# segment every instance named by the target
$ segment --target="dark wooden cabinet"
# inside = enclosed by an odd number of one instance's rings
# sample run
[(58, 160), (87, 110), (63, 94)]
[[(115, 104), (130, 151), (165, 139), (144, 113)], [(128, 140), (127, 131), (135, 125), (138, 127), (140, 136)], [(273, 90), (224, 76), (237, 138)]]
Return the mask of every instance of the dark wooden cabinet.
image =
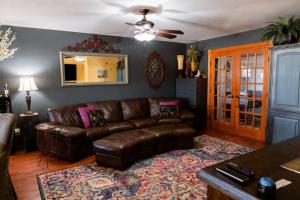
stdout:
[(200, 78), (196, 79), (176, 79), (176, 97), (188, 98), (190, 106), (194, 109), (196, 114), (197, 114), (196, 123), (196, 128), (202, 128), (206, 126), (207, 106), (207, 79), (205, 78)]
[(11, 101), (10, 97), (5, 97), (1, 96), (0, 99), (0, 113), (12, 113), (12, 110)]
[(269, 144), (277, 143), (290, 138), (300, 135), (300, 131), (299, 127), (300, 121), (300, 44), (290, 44), (292, 45), (277, 46), (270, 49), (271, 53), (271, 63), (270, 67), (271, 73), (269, 85), (269, 104), (268, 117), (267, 140)]

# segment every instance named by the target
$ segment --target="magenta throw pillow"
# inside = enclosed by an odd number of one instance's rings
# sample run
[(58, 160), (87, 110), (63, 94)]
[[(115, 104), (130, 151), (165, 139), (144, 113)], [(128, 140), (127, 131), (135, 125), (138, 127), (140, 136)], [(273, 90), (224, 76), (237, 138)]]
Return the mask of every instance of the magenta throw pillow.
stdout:
[(81, 118), (85, 128), (87, 128), (91, 127), (91, 123), (88, 113), (91, 109), (92, 110), (96, 110), (96, 107), (93, 109), (93, 107), (91, 106), (87, 107), (79, 107), (78, 110), (80, 114)]

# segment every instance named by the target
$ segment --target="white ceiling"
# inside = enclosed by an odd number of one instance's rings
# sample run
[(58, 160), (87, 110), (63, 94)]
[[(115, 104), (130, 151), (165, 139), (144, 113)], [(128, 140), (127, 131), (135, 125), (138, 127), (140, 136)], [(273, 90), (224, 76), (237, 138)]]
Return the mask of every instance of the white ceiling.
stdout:
[(276, 20), (278, 16), (295, 15), (300, 16), (300, 4), (299, 0), (142, 0), (41, 0), (0, 0), (0, 23), (8, 25), (68, 31), (109, 35), (128, 37), (133, 37), (134, 28), (127, 26), (125, 22), (135, 22), (141, 19), (141, 16), (136, 13), (137, 8), (147, 6), (154, 7), (156, 12), (148, 16), (148, 20), (155, 22), (155, 28), (170, 29), (180, 29), (185, 32), (184, 36), (179, 36), (173, 40), (155, 38), (158, 40), (187, 43), (193, 41), (197, 41), (254, 29), (264, 27), (268, 21)]

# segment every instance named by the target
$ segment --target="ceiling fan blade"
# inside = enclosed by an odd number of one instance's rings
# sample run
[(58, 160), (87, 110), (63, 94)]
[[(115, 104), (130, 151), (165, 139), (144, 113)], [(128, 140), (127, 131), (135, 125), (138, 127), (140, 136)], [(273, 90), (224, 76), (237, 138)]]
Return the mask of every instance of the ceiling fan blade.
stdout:
[(154, 35), (167, 38), (169, 39), (173, 39), (177, 37), (176, 35), (169, 34), (167, 33), (158, 32), (154, 33)]
[(182, 35), (185, 33), (183, 31), (179, 30), (169, 30), (163, 29), (159, 29), (156, 31), (163, 33), (178, 34)]
[(126, 23), (128, 22), (124, 23), (130, 26), (135, 26), (135, 24), (131, 23)]

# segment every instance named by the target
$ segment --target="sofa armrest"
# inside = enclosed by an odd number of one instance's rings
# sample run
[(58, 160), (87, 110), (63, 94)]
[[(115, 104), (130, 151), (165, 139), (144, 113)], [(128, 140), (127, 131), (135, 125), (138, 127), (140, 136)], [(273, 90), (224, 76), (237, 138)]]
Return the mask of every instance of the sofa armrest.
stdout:
[(86, 130), (81, 128), (69, 126), (59, 124), (51, 122), (47, 122), (39, 124), (35, 127), (37, 131), (45, 132), (45, 131), (54, 129), (58, 131), (59, 131), (60, 134), (59, 135), (69, 138), (72, 138), (86, 136)]
[(81, 128), (63, 125), (55, 123), (42, 123), (36, 126), (37, 134), (37, 143), (39, 151), (43, 154), (47, 154), (52, 153), (55, 157), (73, 162), (77, 161), (91, 154), (92, 152), (92, 145), (87, 142), (86, 137), (86, 130)]

